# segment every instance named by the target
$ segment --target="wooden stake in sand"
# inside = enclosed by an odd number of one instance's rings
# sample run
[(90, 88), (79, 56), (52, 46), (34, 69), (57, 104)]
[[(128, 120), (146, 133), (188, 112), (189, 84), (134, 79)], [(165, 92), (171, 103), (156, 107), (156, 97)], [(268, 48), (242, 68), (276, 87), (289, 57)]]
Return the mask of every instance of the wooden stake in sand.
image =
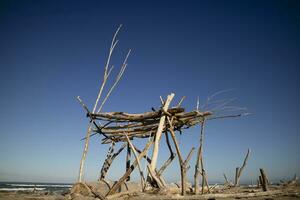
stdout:
[(199, 194), (199, 177), (201, 174), (202, 178), (202, 194), (204, 194), (204, 189), (206, 184), (209, 193), (210, 191), (204, 167), (203, 156), (203, 146), (204, 134), (205, 120), (203, 120), (202, 124), (201, 122), (200, 140), (200, 144), (197, 155), (197, 160), (196, 162), (194, 179), (195, 191), (194, 189), (195, 194)]

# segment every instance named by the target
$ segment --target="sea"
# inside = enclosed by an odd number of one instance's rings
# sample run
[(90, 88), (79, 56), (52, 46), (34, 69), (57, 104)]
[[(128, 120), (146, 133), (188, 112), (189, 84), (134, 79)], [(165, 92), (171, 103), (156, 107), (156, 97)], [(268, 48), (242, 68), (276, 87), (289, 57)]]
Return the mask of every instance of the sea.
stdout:
[(10, 192), (23, 191), (39, 191), (52, 192), (59, 193), (64, 192), (68, 190), (72, 187), (72, 184), (70, 183), (45, 183), (27, 182), (0, 182), (0, 192), (3, 191), (7, 192), (12, 191)]

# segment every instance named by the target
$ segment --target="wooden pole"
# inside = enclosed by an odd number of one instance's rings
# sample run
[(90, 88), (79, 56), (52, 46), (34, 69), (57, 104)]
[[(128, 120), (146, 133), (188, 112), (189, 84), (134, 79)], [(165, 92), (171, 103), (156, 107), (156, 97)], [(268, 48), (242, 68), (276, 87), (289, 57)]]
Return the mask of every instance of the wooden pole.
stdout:
[(235, 186), (239, 185), (238, 184), (238, 177), (239, 169), (241, 168), (237, 167), (236, 166), (235, 177)]
[[(129, 145), (129, 142), (127, 145), (127, 149), (126, 164), (126, 171), (130, 168), (131, 162), (130, 163), (131, 155), (131, 149)], [(130, 176), (128, 176), (126, 180), (126, 181), (130, 181)]]
[(140, 159), (139, 161), (137, 153), (129, 138), (126, 134), (125, 132), (125, 134), (126, 138), (129, 145), (132, 150), (134, 155), (137, 162), (138, 168), (140, 173), (141, 181), (142, 191), (144, 191), (145, 180), (144, 177), (143, 172), (141, 168)]
[(261, 178), (261, 183), (263, 190), (263, 191), (267, 191), (268, 189), (268, 180), (266, 175), (263, 169), (261, 167), (260, 170), (261, 176), (260, 180)]
[(185, 161), (183, 159), (181, 152), (179, 148), (179, 145), (175, 135), (174, 128), (172, 124), (173, 120), (173, 117), (171, 121), (169, 117), (167, 117), (169, 125), (169, 130), (171, 134), (171, 136), (175, 145), (176, 150), (178, 157), (181, 173), (181, 190), (182, 188), (181, 195), (183, 195), (183, 197), (186, 193), (186, 177), (187, 165), (191, 157), (194, 150), (194, 148), (192, 148)]
[(239, 184), (240, 179), (242, 172), (246, 165), (250, 154), (250, 149), (248, 149), (248, 150), (242, 165), (241, 168), (240, 167), (236, 174), (236, 179), (235, 186), (238, 186)]
[[(150, 168), (154, 171), (155, 171), (157, 162), (159, 147), (159, 143), (162, 133), (165, 123), (165, 115), (162, 115), (160, 119), (157, 131), (155, 135), (155, 139), (154, 144), (152, 158), (151, 157), (152, 163), (151, 161)], [(170, 93), (172, 94), (168, 95), (163, 107), (163, 110), (167, 112), (168, 109), (171, 102), (175, 95), (174, 93)]]
[(204, 120), (201, 124), (200, 139), (200, 145), (198, 149), (197, 158), (195, 169), (194, 181), (195, 189), (195, 194), (199, 194), (199, 179), (201, 174), (202, 176), (202, 194), (204, 193), (204, 189), (205, 185), (207, 186), (208, 190), (209, 193), (210, 191), (210, 190), (207, 179), (204, 167), (203, 156), (203, 148), (204, 132), (205, 122)]

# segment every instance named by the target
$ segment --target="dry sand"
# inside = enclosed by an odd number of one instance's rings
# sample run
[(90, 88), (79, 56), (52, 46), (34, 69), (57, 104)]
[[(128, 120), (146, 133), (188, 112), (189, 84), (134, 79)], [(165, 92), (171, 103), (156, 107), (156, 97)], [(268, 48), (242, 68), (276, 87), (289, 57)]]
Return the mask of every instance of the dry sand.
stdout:
[[(227, 200), (242, 199), (253, 200), (251, 199), (266, 200), (293, 200), (300, 199), (300, 186), (284, 187), (280, 187), (274, 186), (267, 192), (263, 192), (259, 189), (247, 188), (242, 188), (220, 189), (216, 189), (213, 194), (199, 195), (198, 196), (192, 195), (188, 195), (183, 197), (178, 194), (171, 193), (163, 194), (156, 194), (133, 192), (135, 193), (129, 193), (127, 192), (114, 195), (109, 198), (110, 200), (115, 199), (120, 200), (124, 199), (133, 200), (140, 200), (138, 199), (148, 200), (161, 199), (159, 200), (176, 199), (183, 199), (187, 200), (206, 199), (222, 199)], [(24, 192), (0, 192), (0, 200), (65, 200), (69, 199), (78, 200), (94, 200), (95, 198), (91, 197), (87, 197), (72, 195), (53, 194), (45, 192), (38, 192), (34, 193)]]

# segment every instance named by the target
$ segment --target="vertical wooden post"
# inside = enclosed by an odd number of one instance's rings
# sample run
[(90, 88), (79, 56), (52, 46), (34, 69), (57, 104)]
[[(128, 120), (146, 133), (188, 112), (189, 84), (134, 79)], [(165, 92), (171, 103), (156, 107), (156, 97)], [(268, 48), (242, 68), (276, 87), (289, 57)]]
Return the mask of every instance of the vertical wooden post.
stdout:
[(263, 190), (263, 191), (267, 191), (268, 189), (268, 180), (266, 175), (263, 169), (261, 167), (260, 170), (261, 176), (260, 180), (261, 178), (261, 183)]
[(138, 156), (134, 146), (133, 145), (130, 140), (126, 133), (125, 132), (126, 139), (128, 143), (130, 149), (132, 149), (134, 155), (137, 162), (138, 167), (140, 174), (141, 179), (141, 183), (142, 191), (144, 191), (144, 185), (145, 181), (142, 169), (141, 170), (140, 159), (139, 161)]
[(84, 148), (82, 156), (80, 163), (79, 174), (78, 178), (78, 182), (82, 182), (83, 176), (83, 170), (86, 157), (88, 150), (89, 144), (90, 134), (92, 130), (92, 123), (90, 123), (88, 127)]
[(169, 125), (169, 130), (171, 134), (171, 136), (175, 145), (176, 151), (178, 155), (179, 162), (181, 173), (181, 190), (182, 188), (181, 195), (183, 195), (183, 197), (186, 193), (186, 180), (187, 164), (189, 161), (191, 157), (194, 150), (194, 146), (191, 150), (188, 155), (186, 160), (184, 161), (180, 150), (179, 147), (179, 145), (175, 135), (174, 128), (172, 123), (173, 119), (171, 121), (169, 117), (167, 117)]
[(238, 184), (238, 179), (239, 169), (241, 168), (237, 167), (236, 166), (235, 177), (235, 186), (239, 185)]
[(247, 161), (249, 157), (250, 153), (250, 149), (248, 149), (248, 150), (242, 165), (241, 168), (237, 169), (236, 167), (236, 173), (235, 182), (235, 186), (238, 186), (239, 184), (240, 179), (242, 172), (245, 167), (247, 163)]
[[(129, 145), (129, 142), (127, 145), (127, 149), (126, 164), (126, 171), (130, 168), (131, 162), (130, 163), (131, 155), (131, 149)], [(126, 180), (126, 181), (130, 181), (130, 176), (128, 176)]]
[(210, 189), (208, 184), (206, 175), (204, 167), (203, 156), (203, 149), (204, 131), (205, 122), (204, 120), (201, 124), (200, 139), (200, 145), (198, 149), (197, 158), (195, 169), (194, 181), (195, 189), (194, 191), (196, 195), (197, 194), (199, 193), (199, 178), (201, 174), (202, 176), (202, 194), (204, 193), (204, 189), (205, 185), (207, 186), (208, 190), (209, 193), (210, 191)]

